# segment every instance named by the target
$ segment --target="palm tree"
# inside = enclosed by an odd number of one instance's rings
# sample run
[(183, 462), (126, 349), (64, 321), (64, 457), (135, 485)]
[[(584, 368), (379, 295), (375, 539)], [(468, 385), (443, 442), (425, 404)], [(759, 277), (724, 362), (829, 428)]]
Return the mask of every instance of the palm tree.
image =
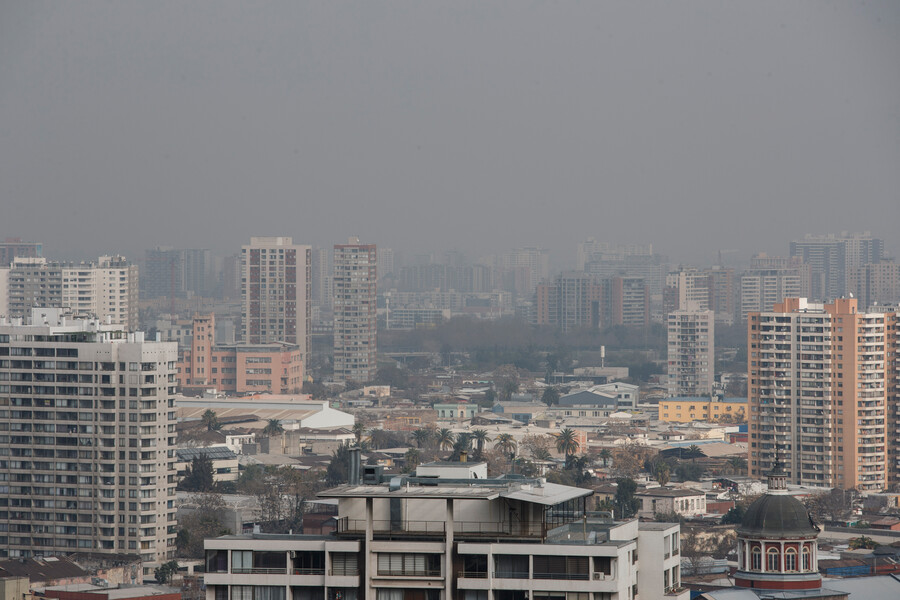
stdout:
[(740, 456), (735, 456), (728, 459), (727, 462), (730, 470), (734, 473), (741, 473), (747, 468), (747, 463), (746, 459)]
[(283, 427), (278, 419), (269, 419), (266, 426), (262, 430), (263, 435), (270, 437), (276, 436), (284, 431)]
[(412, 432), (412, 437), (415, 442), (417, 447), (421, 449), (422, 448), (427, 445), (431, 442), (434, 436), (434, 431), (430, 429), (424, 428), (422, 429), (418, 429)]
[(476, 450), (479, 456), (482, 454), (485, 443), (491, 441), (492, 439), (487, 431), (483, 429), (474, 429), (471, 434), (474, 441), (476, 445)]
[(203, 414), (201, 418), (204, 425), (206, 425), (208, 431), (214, 431), (220, 429), (221, 425), (218, 421), (216, 413), (211, 409), (207, 409)]
[(598, 454), (598, 456), (603, 462), (603, 466), (606, 467), (608, 466), (608, 462), (612, 457), (611, 451), (607, 448), (602, 448)]
[(557, 451), (565, 455), (566, 469), (570, 468), (572, 456), (578, 451), (580, 446), (577, 437), (577, 432), (570, 428), (566, 428), (557, 434), (556, 447)]
[(455, 437), (451, 430), (446, 428), (442, 428), (437, 431), (436, 438), (437, 436), (437, 443), (440, 449), (444, 450), (448, 449), (452, 447), (455, 440)]
[(508, 433), (501, 433), (496, 437), (494, 446), (498, 448), (506, 454), (514, 455), (516, 450), (516, 442), (513, 436)]
[(700, 447), (692, 443), (688, 448), (688, 454), (691, 458), (693, 463), (697, 457), (703, 455)]

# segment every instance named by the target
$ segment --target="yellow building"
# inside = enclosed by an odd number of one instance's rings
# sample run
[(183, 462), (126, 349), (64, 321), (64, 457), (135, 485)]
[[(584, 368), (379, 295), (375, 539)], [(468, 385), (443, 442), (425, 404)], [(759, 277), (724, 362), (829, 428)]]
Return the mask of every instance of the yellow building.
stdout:
[(743, 398), (739, 398), (671, 397), (659, 401), (659, 419), (665, 421), (683, 423), (695, 421), (704, 421), (719, 422), (723, 420), (736, 423), (746, 422), (747, 400)]

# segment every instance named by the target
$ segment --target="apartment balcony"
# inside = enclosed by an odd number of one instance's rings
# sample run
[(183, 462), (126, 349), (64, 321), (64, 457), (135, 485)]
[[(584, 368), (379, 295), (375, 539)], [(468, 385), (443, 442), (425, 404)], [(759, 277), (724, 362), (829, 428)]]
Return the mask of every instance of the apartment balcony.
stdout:
[[(453, 536), (459, 539), (480, 539), (511, 538), (544, 539), (548, 525), (540, 523), (518, 523), (512, 524), (500, 522), (462, 521), (454, 521)], [(404, 520), (400, 521), (380, 520), (372, 520), (373, 533), (377, 538), (386, 539), (444, 538), (446, 534), (446, 523), (442, 521), (418, 521)], [(343, 517), (338, 519), (336, 534), (348, 537), (363, 536), (366, 532), (366, 520)]]

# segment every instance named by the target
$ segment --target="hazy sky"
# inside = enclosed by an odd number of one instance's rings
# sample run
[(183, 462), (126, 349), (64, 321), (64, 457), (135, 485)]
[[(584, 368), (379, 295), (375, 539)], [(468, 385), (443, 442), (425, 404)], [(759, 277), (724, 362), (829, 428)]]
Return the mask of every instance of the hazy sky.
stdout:
[(475, 255), (527, 244), (549, 247), (558, 262), (574, 261), (576, 241), (591, 236), (613, 242), (651, 242), (674, 259), (705, 260), (721, 248), (786, 254), (788, 240), (808, 232), (870, 229), (896, 252), (900, 217), (900, 1), (651, 2), (479, 1), (389, 2), (57, 1), (5, 0), (0, 8), (0, 235), (40, 240), (51, 257), (84, 257), (116, 251), (135, 258), (156, 244), (211, 248), (222, 255), (234, 251), (252, 235), (292, 235), (297, 242), (328, 246), (352, 235), (406, 252), (456, 248)]

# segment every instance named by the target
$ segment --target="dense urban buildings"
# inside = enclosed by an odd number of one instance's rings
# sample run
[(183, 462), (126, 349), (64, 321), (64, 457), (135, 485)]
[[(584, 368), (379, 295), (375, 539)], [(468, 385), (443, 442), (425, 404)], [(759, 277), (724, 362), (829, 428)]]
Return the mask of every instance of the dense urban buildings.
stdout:
[(138, 268), (119, 256), (100, 256), (96, 262), (72, 263), (61, 263), (48, 261), (44, 258), (15, 258), (10, 268), (0, 269), (1, 288), (6, 287), (5, 314), (11, 317), (23, 317), (29, 315), (32, 307), (51, 307), (66, 308), (85, 315), (92, 315), (122, 326), (127, 330), (136, 330), (138, 325)]
[(789, 297), (809, 297), (809, 267), (799, 258), (771, 257), (760, 253), (751, 259), (749, 268), (743, 271), (740, 277), (740, 293), (739, 308), (741, 321), (746, 322), (749, 313), (771, 311), (775, 304)]
[(668, 396), (709, 396), (713, 389), (715, 365), (715, 325), (714, 312), (707, 310), (677, 310), (668, 315)]
[(367, 382), (374, 379), (377, 368), (376, 341), (377, 307), (376, 303), (377, 255), (375, 244), (360, 244), (358, 238), (350, 238), (347, 244), (334, 245), (333, 305), (334, 317), (334, 380), (339, 381)]
[(868, 232), (850, 235), (845, 232), (838, 236), (816, 236), (808, 235), (801, 239), (790, 242), (790, 255), (802, 259), (810, 268), (810, 297), (819, 301), (830, 301), (845, 295), (848, 291), (847, 278), (851, 270), (866, 264), (879, 263), (884, 257), (884, 243), (882, 239), (875, 238)]
[(0, 556), (24, 558), (39, 555), (81, 553), (140, 554), (147, 577), (160, 564), (174, 557), (175, 519), (175, 404), (176, 343), (145, 341), (142, 332), (132, 332), (92, 319), (74, 319), (58, 308), (33, 309), (21, 325), (0, 320), (0, 419), (9, 426), (0, 435), (0, 474), (3, 478), (0, 499)]
[(311, 308), (310, 298), (311, 262), (311, 247), (303, 245), (294, 245), (291, 237), (252, 237), (250, 244), (242, 247), (242, 342), (249, 344), (267, 344), (284, 342), (300, 346), (302, 361), (306, 362), (310, 349), (309, 337)]
[(758, 478), (774, 466), (776, 455), (781, 454), (788, 482), (872, 492), (882, 490), (896, 479), (897, 467), (896, 435), (890, 425), (898, 418), (897, 312), (859, 312), (855, 298), (841, 298), (827, 304), (809, 302), (804, 298), (789, 298), (777, 304), (771, 312), (751, 313), (748, 320), (749, 474)]

